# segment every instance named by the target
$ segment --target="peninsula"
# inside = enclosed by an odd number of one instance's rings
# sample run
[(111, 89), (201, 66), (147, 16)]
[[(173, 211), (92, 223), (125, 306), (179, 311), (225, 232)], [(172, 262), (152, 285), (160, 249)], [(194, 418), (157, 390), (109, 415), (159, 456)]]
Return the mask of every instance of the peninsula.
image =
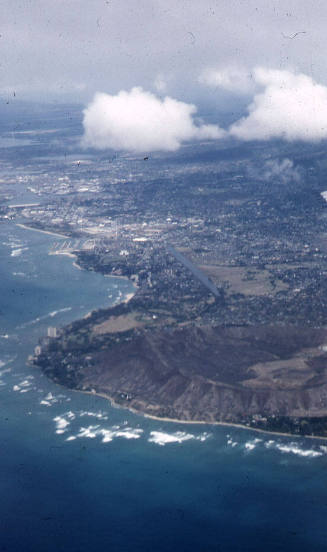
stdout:
[(130, 301), (108, 308), (107, 304), (89, 316), (56, 331), (56, 337), (42, 339), (32, 362), (55, 381), (71, 388), (100, 394), (125, 407), (156, 417), (190, 421), (233, 423), (265, 430), (307, 435), (327, 436), (327, 221), (325, 192), (327, 173), (324, 149), (319, 145), (268, 143), (236, 144), (226, 140), (217, 148), (204, 143), (190, 146), (172, 154), (154, 154), (147, 161), (126, 155), (108, 162), (107, 153), (86, 152), (90, 162), (77, 165), (51, 160), (42, 174), (36, 172), (29, 184), (38, 201), (22, 205), (12, 200), (1, 216), (32, 228), (56, 233), (51, 251), (74, 255), (77, 266), (104, 274), (129, 278), (138, 290)]
[[(58, 383), (77, 390), (98, 394), (109, 399), (116, 404), (153, 417), (192, 422), (238, 424), (257, 429), (303, 435), (327, 436), (327, 329), (286, 324), (243, 325), (219, 324), (220, 312), (222, 319), (226, 306), (225, 294), (220, 290), (183, 256), (169, 249), (153, 251), (151, 274), (154, 281), (149, 281), (149, 272), (133, 274), (133, 279), (138, 281), (138, 290), (130, 300), (111, 308), (98, 310), (60, 330), (55, 338), (44, 338), (33, 362), (49, 377)], [(92, 256), (76, 251), (80, 266), (89, 265)], [(134, 272), (138, 267), (126, 264)]]

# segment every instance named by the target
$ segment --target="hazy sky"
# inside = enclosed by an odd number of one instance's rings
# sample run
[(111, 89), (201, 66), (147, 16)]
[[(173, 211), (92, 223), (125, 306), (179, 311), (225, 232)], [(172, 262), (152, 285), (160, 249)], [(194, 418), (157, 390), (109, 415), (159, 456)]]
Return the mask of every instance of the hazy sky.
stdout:
[[(32, 99), (81, 102), (88, 107), (84, 111), (84, 144), (102, 149), (110, 148), (134, 151), (176, 150), (187, 140), (218, 140), (229, 136), (242, 140), (267, 140), (271, 138), (290, 140), (316, 141), (327, 138), (327, 31), (327, 2), (319, 0), (61, 0), (1, 0), (0, 56), (0, 100), (14, 95), (19, 100)], [(239, 105), (243, 105), (245, 116), (229, 125), (216, 115), (220, 111), (229, 111)], [(213, 113), (210, 126), (197, 118), (198, 114)]]
[(244, 70), (250, 72), (257, 65), (267, 68), (297, 70), (327, 85), (326, 53), (327, 49), (326, 21), (327, 17), (327, 3), (319, 0), (275, 1), (271, 0), (88, 0), (1, 0), (0, 56), (1, 94), (15, 90), (17, 97), (23, 99), (29, 97), (58, 98), (87, 101), (97, 92), (116, 93), (120, 90), (140, 86), (150, 91), (158, 91), (188, 102), (204, 102), (212, 98), (213, 92), (198, 77), (209, 68)]

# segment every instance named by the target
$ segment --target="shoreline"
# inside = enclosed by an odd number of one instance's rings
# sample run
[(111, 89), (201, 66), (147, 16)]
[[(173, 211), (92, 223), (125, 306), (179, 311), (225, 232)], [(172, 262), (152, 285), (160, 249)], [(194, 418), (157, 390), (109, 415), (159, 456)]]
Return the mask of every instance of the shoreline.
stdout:
[[(127, 302), (132, 299), (132, 298), (136, 293), (138, 288), (134, 282), (127, 276), (118, 275), (112, 274), (103, 274), (99, 272), (103, 277), (108, 278), (113, 278), (122, 279), (131, 282), (135, 289), (134, 293), (129, 293), (127, 297), (121, 301), (122, 303)], [(18, 227), (47, 234), (68, 239), (72, 238), (66, 235), (47, 230), (40, 229), (32, 227), (22, 223), (15, 223)], [(66, 251), (62, 251), (58, 250), (53, 252), (49, 252), (49, 255), (64, 255), (72, 258), (77, 259), (77, 255)], [(81, 266), (75, 261), (73, 264), (73, 266), (80, 270), (87, 270)]]
[[(115, 400), (107, 394), (103, 393), (68, 388), (62, 384), (51, 380), (62, 388), (94, 396), (100, 397), (110, 402), (112, 407), (127, 410), (133, 414), (149, 419), (173, 424), (190, 425), (203, 425), (212, 426), (229, 427), (271, 435), (286, 437), (308, 439), (313, 439), (323, 441), (327, 441), (327, 436), (309, 435), (302, 435), (290, 433), (285, 433), (266, 430), (252, 427), (238, 423), (198, 420), (189, 420), (161, 417), (153, 415), (137, 410), (133, 407), (123, 406), (115, 402)], [(128, 293), (120, 303), (127, 303), (133, 298), (136, 293), (138, 288), (135, 283), (126, 276), (107, 274), (103, 274), (103, 277), (123, 279), (131, 282), (134, 287), (135, 291)], [(70, 236), (27, 226), (21, 223), (15, 225), (28, 230), (33, 230), (47, 234), (69, 239)], [(49, 254), (56, 255), (64, 255), (76, 259), (78, 255), (65, 251), (63, 252), (57, 251)], [(86, 270), (82, 267), (76, 261), (71, 264), (80, 270)], [(93, 309), (82, 318), (90, 316), (92, 312), (97, 309)]]
[[(131, 407), (123, 406), (120, 404), (116, 403), (114, 399), (104, 393), (80, 390), (81, 389), (70, 389), (71, 391), (78, 392), (94, 396), (100, 397), (110, 402), (111, 406), (115, 408), (128, 411), (134, 414), (145, 418), (168, 423), (186, 425), (201, 425), (239, 428), (237, 429), (252, 431), (269, 435), (273, 435), (282, 437), (286, 437), (308, 439), (313, 439), (323, 441), (327, 441), (327, 436), (308, 435), (304, 435), (271, 431), (258, 428), (251, 427), (237, 423), (212, 421), (190, 420), (181, 420), (173, 418), (160, 417), (143, 412)], [(63, 385), (56, 382), (61, 387), (68, 389)]]
[[(110, 274), (101, 274), (106, 278), (114, 278), (126, 280), (132, 283), (135, 289), (134, 293), (130, 292), (126, 297), (126, 298), (121, 301), (122, 303), (126, 303), (130, 301), (137, 291), (137, 287), (133, 281), (129, 278), (125, 276)], [(31, 227), (22, 223), (15, 223), (18, 227), (51, 235), (68, 239), (71, 237), (51, 231)], [(72, 258), (76, 260), (78, 255), (66, 251), (62, 251), (56, 251), (47, 253), (50, 255), (64, 255)], [(86, 270), (75, 261), (73, 264), (74, 267), (80, 270)]]
[(68, 239), (71, 239), (71, 237), (60, 233), (41, 229), (32, 227), (22, 223), (16, 223), (16, 227), (17, 226), (24, 229), (33, 230), (39, 232), (40, 232), (51, 235)]

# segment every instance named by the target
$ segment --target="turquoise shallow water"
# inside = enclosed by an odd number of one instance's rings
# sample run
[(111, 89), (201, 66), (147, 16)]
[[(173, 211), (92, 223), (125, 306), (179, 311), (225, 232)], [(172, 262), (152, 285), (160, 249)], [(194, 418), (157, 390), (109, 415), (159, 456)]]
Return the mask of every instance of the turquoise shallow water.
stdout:
[(55, 385), (36, 370), (26, 365), (26, 359), (49, 326), (61, 325), (84, 315), (93, 308), (111, 304), (132, 290), (129, 282), (75, 269), (69, 257), (48, 255), (49, 249), (57, 238), (37, 232), (24, 230), (10, 223), (0, 225), (1, 278), (0, 283), (0, 406), (0, 550), (17, 551), (44, 551), (155, 550), (250, 551), (275, 550), (326, 551), (327, 477), (327, 443), (286, 437), (282, 438), (231, 428), (162, 423), (113, 408), (104, 399), (72, 392)]

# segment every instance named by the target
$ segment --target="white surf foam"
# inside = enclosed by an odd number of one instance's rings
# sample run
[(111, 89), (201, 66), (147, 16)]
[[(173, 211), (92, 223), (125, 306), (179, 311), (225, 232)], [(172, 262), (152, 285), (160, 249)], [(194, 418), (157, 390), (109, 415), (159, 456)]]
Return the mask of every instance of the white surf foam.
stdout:
[(50, 406), (54, 405), (53, 404), (58, 402), (58, 399), (53, 396), (51, 392), (49, 392), (44, 399), (43, 398), (40, 402), (41, 405)]
[(72, 411), (68, 411), (65, 415), (68, 419), (73, 420), (76, 418), (75, 412), (74, 414)]
[(238, 444), (238, 442), (233, 440), (233, 438), (229, 435), (227, 435), (227, 445), (232, 447), (233, 448), (237, 446)]
[(327, 446), (320, 446), (320, 451), (313, 449), (308, 449), (302, 448), (299, 444), (295, 442), (285, 443), (277, 442), (274, 440), (269, 440), (264, 443), (265, 448), (270, 449), (274, 449), (280, 451), (281, 453), (288, 454), (286, 453), (292, 454), (303, 457), (313, 458), (321, 456), (327, 453)]
[(5, 374), (11, 372), (12, 368), (10, 367), (5, 368), (4, 367), (13, 362), (14, 358), (10, 358), (12, 359), (4, 360), (0, 360), (0, 368), (4, 368), (3, 370), (0, 370), (0, 377), (1, 377)]
[(100, 412), (82, 411), (79, 414), (80, 417), (86, 417), (84, 416), (93, 417), (100, 420), (108, 420), (108, 416), (103, 412), (99, 411)]
[(209, 434), (205, 432), (197, 436), (193, 434), (181, 431), (177, 431), (173, 433), (169, 433), (160, 431), (151, 431), (150, 436), (148, 440), (149, 442), (157, 444), (161, 446), (168, 444), (176, 443), (180, 444), (186, 441), (192, 440), (205, 441), (209, 436)]
[(16, 239), (11, 239), (11, 237), (8, 237), (9, 241), (5, 242), (7, 241), (0, 242), (3, 243), (1, 244), (7, 247), (14, 248), (22, 247), (24, 244), (20, 241), (14, 240)]
[(134, 428), (126, 426), (125, 427), (119, 426), (114, 426), (110, 428), (104, 428), (99, 425), (90, 425), (86, 427), (80, 427), (79, 431), (76, 435), (72, 435), (65, 440), (70, 441), (74, 440), (77, 438), (89, 438), (93, 439), (97, 438), (101, 438), (102, 443), (107, 443), (112, 441), (116, 438), (133, 439), (138, 439), (143, 434), (143, 430), (139, 428)]
[(312, 458), (318, 457), (323, 455), (323, 452), (312, 449), (303, 449), (299, 447), (297, 443), (292, 442), (288, 444), (276, 444), (276, 447), (280, 452), (285, 453), (290, 453), (298, 456)]
[(255, 449), (258, 444), (262, 442), (262, 439), (256, 438), (254, 439), (249, 441), (245, 443), (245, 449), (249, 451), (251, 451)]
[(64, 308), (50, 312), (47, 316), (52, 317), (56, 316), (58, 314), (63, 312), (67, 312), (71, 310), (73, 308), (71, 307), (66, 307)]
[(16, 257), (21, 255), (23, 251), (30, 249), (28, 247), (24, 247), (22, 248), (12, 249), (11, 253), (11, 257)]
[(68, 427), (70, 426), (71, 421), (75, 419), (75, 414), (71, 411), (69, 411), (60, 416), (61, 415), (59, 415), (53, 418), (54, 423), (55, 421), (56, 427), (56, 433), (58, 434), (62, 434), (68, 431)]
[(104, 443), (111, 442), (113, 439), (118, 438), (133, 439), (137, 439), (142, 435), (143, 431), (142, 429), (138, 429), (126, 427), (127, 428), (112, 430), (101, 429), (102, 441)]
[(76, 437), (81, 438), (85, 437), (90, 438), (96, 438), (99, 433), (99, 425), (96, 425), (94, 426), (91, 425), (87, 427), (81, 427), (78, 434), (77, 433)]
[(269, 449), (270, 448), (274, 447), (275, 443), (275, 441), (274, 440), (270, 440), (266, 442), (265, 441), (264, 446)]
[(17, 392), (26, 393), (26, 392), (31, 390), (32, 382), (33, 379), (34, 381), (34, 376), (30, 376), (32, 375), (28, 376), (26, 376), (28, 377), (17, 384), (13, 386), (13, 391)]
[(57, 396), (55, 396), (50, 392), (42, 399), (41, 399), (39, 404), (46, 406), (52, 406), (62, 400), (69, 401), (72, 399), (66, 397), (66, 396), (61, 394)]
[(46, 314), (36, 318), (23, 324), (18, 328), (23, 329), (31, 325), (34, 325), (41, 321), (42, 321), (48, 318), (52, 318), (61, 313), (70, 311), (73, 307), (65, 307), (63, 308), (58, 310), (52, 311)]

